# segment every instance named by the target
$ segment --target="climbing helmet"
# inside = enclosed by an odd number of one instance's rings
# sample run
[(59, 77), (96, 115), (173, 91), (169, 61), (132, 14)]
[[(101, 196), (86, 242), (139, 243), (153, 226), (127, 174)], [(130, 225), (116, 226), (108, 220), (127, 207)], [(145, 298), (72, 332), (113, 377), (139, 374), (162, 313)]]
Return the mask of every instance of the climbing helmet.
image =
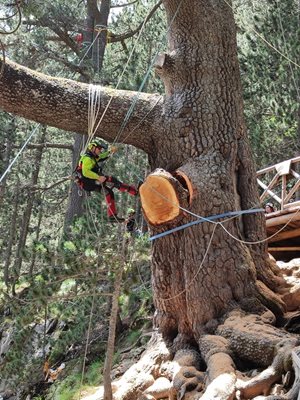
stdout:
[(104, 142), (98, 139), (92, 139), (90, 143), (88, 145), (88, 150), (92, 150), (94, 147), (99, 148), (103, 148), (101, 149), (106, 150), (108, 149), (108, 145)]

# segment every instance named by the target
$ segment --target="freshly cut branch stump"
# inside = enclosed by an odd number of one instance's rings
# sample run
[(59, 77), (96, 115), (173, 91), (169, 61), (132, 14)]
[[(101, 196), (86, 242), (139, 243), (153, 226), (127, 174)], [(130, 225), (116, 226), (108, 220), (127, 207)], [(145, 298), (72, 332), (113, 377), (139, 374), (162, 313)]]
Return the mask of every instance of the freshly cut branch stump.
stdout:
[(177, 217), (185, 215), (180, 207), (186, 208), (188, 206), (189, 192), (182, 184), (179, 180), (175, 178), (172, 174), (162, 169), (157, 169), (146, 178), (145, 182), (141, 185), (140, 190), (141, 201), (145, 217), (150, 225), (156, 226), (170, 222), (175, 220)]

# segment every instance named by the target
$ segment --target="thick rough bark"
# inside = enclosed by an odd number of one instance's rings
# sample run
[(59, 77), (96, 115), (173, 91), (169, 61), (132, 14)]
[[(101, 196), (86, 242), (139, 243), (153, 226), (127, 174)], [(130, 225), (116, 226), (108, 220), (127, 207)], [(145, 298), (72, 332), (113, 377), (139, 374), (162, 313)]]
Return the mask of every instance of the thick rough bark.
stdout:
[[(87, 134), (88, 118), (88, 103), (89, 85), (66, 79), (50, 77), (21, 66), (6, 60), (3, 76), (1, 74), (0, 108), (23, 117), (68, 131)], [(103, 88), (101, 95), (101, 106), (99, 111), (98, 120), (100, 119), (108, 103), (110, 104), (96, 133), (108, 141), (113, 141), (116, 137), (120, 130), (121, 123), (133, 101), (136, 106), (124, 130), (120, 136), (119, 140), (150, 152), (153, 145), (152, 134), (156, 128), (162, 130), (158, 122), (153, 123), (161, 112), (160, 96), (155, 95)], [(143, 123), (137, 126), (143, 118)], [(2, 63), (1, 59), (0, 68)]]
[[(169, 399), (189, 399), (232, 399), (237, 390), (236, 364), (249, 362), (278, 371), (275, 348), (285, 337), (289, 339), (289, 351), (296, 343), (293, 336), (274, 326), (279, 323), (285, 309), (279, 288), (284, 282), (277, 268), (267, 259), (266, 242), (247, 244), (265, 239), (264, 217), (260, 212), (224, 221), (217, 225), (204, 222), (155, 240), (153, 245), (152, 268), (154, 300), (156, 311), (154, 325), (161, 333), (170, 350), (158, 346), (154, 352), (148, 354), (117, 383), (114, 399), (153, 399), (154, 388), (146, 392), (162, 376), (170, 381)], [(157, 97), (144, 94), (140, 95), (134, 113), (119, 140), (140, 147), (148, 154), (152, 170), (159, 168), (176, 179), (176, 170), (188, 177), (190, 188), (186, 187), (180, 178), (173, 186), (179, 200), (186, 189), (193, 193), (191, 202), (186, 204), (190, 212), (155, 224), (149, 217), (151, 234), (158, 233), (193, 220), (197, 216), (205, 217), (232, 211), (248, 209), (259, 205), (254, 168), (244, 124), (242, 95), (237, 57), (235, 25), (230, 5), (218, 0), (164, 0), (169, 26), (169, 53), (157, 58), (157, 70), (166, 85), (166, 96), (162, 105)], [(86, 133), (88, 90), (87, 85), (40, 75), (8, 63), (1, 78), (0, 106), (8, 111), (71, 131)], [(126, 112), (134, 98), (134, 93), (103, 89), (101, 113), (112, 95), (113, 101), (98, 132), (104, 139), (114, 140)], [(280, 374), (267, 371), (268, 379), (263, 375), (250, 387), (253, 393), (267, 391)], [(207, 368), (208, 379), (203, 383), (201, 372)], [(165, 366), (173, 355), (173, 365)], [(196, 354), (204, 359), (198, 362)], [(131, 133), (140, 121), (138, 128)]]
[(273, 361), (271, 365), (266, 369), (249, 381), (239, 382), (237, 386), (240, 395), (244, 398), (253, 398), (261, 394), (268, 395), (270, 392), (272, 384), (279, 381), (284, 374), (291, 369), (292, 359), (291, 353), (297, 344), (297, 339), (287, 339), (278, 343), (275, 350), (275, 356)]
[[(188, 176), (194, 188), (193, 201), (189, 210), (198, 216), (208, 216), (235, 210), (247, 209), (259, 205), (253, 163), (251, 157), (243, 119), (241, 90), (235, 40), (235, 26), (231, 9), (224, 3), (198, 1), (193, 7), (194, 13), (190, 16), (191, 1), (181, 3), (170, 0), (164, 2), (170, 22), (180, 3), (177, 16), (171, 26), (170, 54), (160, 64), (159, 73), (168, 88), (164, 106), (164, 116), (165, 135), (156, 137), (158, 151), (150, 155), (151, 167), (163, 167), (170, 171), (178, 169)], [(266, 262), (266, 244), (248, 246), (230, 237), (219, 225), (216, 229), (212, 224), (205, 222), (154, 241), (153, 249), (153, 277), (154, 299), (157, 312), (156, 324), (169, 339), (177, 338), (178, 342), (198, 340), (203, 332), (210, 331), (211, 321), (219, 317), (229, 310), (239, 306), (249, 310), (255, 303), (258, 310), (263, 308), (262, 303), (266, 303), (274, 310), (282, 314), (283, 304), (276, 295), (266, 299), (268, 294), (264, 287), (276, 280), (274, 273), (269, 271)], [(247, 241), (264, 240), (263, 214), (254, 214), (247, 217), (233, 219), (223, 224), (234, 237)], [(263, 283), (257, 284), (257, 277), (263, 279)], [(153, 225), (153, 232), (158, 233), (159, 229)], [(175, 150), (179, 144), (181, 151)], [(185, 223), (192, 218), (187, 217)]]

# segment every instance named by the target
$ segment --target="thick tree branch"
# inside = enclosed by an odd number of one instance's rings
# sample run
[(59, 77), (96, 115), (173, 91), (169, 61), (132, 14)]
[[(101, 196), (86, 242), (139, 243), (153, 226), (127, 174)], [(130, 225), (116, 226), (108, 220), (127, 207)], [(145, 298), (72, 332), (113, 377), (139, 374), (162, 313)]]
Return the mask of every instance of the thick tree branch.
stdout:
[(50, 59), (57, 61), (61, 63), (66, 66), (69, 70), (75, 73), (77, 73), (81, 75), (85, 82), (87, 82), (91, 80), (91, 76), (88, 71), (88, 69), (84, 66), (72, 63), (68, 61), (66, 57), (61, 56), (57, 53), (53, 51), (49, 48), (47, 47), (43, 47), (42, 51), (43, 50), (45, 54), (48, 54)]
[(138, 27), (132, 31), (119, 35), (115, 35), (111, 34), (110, 39), (110, 43), (123, 41), (133, 36), (141, 30), (144, 24), (145, 24), (149, 21), (156, 11), (160, 6), (162, 4), (162, 0), (159, 0), (157, 4), (152, 8), (144, 20), (140, 23)]
[(78, 46), (74, 40), (69, 36), (67, 32), (61, 29), (58, 25), (54, 24), (52, 20), (50, 20), (45, 16), (43, 16), (40, 20), (42, 26), (46, 26), (54, 32), (70, 49), (74, 51), (74, 53), (80, 56), (80, 50)]
[(127, 3), (121, 4), (111, 5), (110, 9), (111, 8), (119, 8), (129, 6), (133, 4), (137, 3), (137, 0), (134, 0), (134, 1)]
[(50, 185), (51, 186), (44, 187), (40, 187), (34, 186), (28, 187), (33, 191), (40, 191), (44, 192), (49, 190), (55, 187), (60, 185), (61, 184), (66, 182), (67, 181), (72, 179), (72, 176), (66, 176)]
[(78, 46), (75, 41), (71, 38), (67, 31), (67, 29), (63, 29), (52, 19), (47, 15), (44, 15), (37, 20), (31, 20), (23, 21), (23, 24), (26, 25), (35, 26), (46, 27), (48, 28), (57, 35), (57, 40), (58, 38), (63, 42), (73, 51), (79, 56), (80, 56), (80, 50)]
[[(53, 143), (47, 142), (43, 143), (34, 143), (26, 145), (27, 149), (35, 149), (42, 148), (46, 149), (48, 148), (63, 149), (67, 149), (73, 151), (74, 149), (73, 145), (64, 144), (60, 143)], [(12, 146), (15, 148), (19, 148), (21, 146)]]
[[(82, 83), (60, 78), (53, 78), (26, 68), (7, 60), (5, 65), (3, 74), (0, 79), (1, 88), (0, 97), (0, 106), (3, 110), (34, 121), (68, 131), (87, 134), (89, 85)], [(95, 134), (110, 142), (115, 140), (133, 145), (147, 152), (151, 152), (154, 132), (161, 131), (160, 117), (162, 113), (161, 101), (158, 95), (117, 90), (109, 88), (102, 88), (101, 95), (101, 105), (97, 119), (102, 120)], [(136, 105), (128, 119), (127, 113), (132, 104)], [(124, 129), (120, 129), (125, 120), (127, 122)]]

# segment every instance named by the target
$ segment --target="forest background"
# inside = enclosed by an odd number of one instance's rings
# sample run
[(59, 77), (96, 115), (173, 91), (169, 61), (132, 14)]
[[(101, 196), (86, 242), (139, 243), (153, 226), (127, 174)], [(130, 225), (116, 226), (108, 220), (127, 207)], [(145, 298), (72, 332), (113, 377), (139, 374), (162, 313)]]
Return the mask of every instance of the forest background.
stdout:
[[(100, 196), (79, 196), (77, 187), (69, 180), (84, 144), (81, 136), (61, 134), (57, 129), (39, 125), (3, 112), (0, 115), (0, 167), (1, 175), (0, 198), (1, 208), (0, 247), (1, 251), (0, 304), (1, 332), (6, 334), (10, 344), (7, 353), (0, 355), (1, 375), (10, 381), (10, 385), (26, 392), (39, 385), (43, 362), (47, 356), (51, 365), (58, 365), (61, 360), (67, 361), (64, 383), (54, 384), (51, 390), (61, 399), (66, 387), (70, 397), (84, 385), (101, 383), (101, 370), (105, 354), (112, 294), (118, 271), (123, 270), (122, 286), (119, 300), (118, 333), (126, 339), (122, 346), (129, 346), (139, 338), (151, 315), (151, 287), (149, 265), (149, 243), (146, 235), (134, 239), (126, 234), (123, 225), (115, 226), (107, 224), (105, 206)], [(59, 76), (121, 89), (138, 90), (163, 94), (163, 86), (153, 72), (152, 63), (158, 51), (163, 51), (166, 44), (166, 23), (162, 9), (153, 1), (136, 1), (121, 8), (117, 2), (102, 1), (99, 16), (96, 1), (84, 1), (72, 3), (60, 0), (42, 2), (32, 0), (21, 3), (22, 20), (14, 3), (1, 4), (1, 39), (4, 44), (6, 57), (32, 69), (54, 76)], [(299, 65), (299, 33), (300, 5), (298, 0), (274, 1), (235, 1), (234, 5), (238, 34), (239, 55), (248, 132), (258, 169), (299, 155), (300, 120), (299, 99), (299, 69), (292, 61)], [(145, 155), (140, 151), (129, 146), (121, 145), (117, 154), (106, 165), (107, 172), (129, 183), (136, 183), (147, 174), (148, 164)], [(139, 229), (145, 230), (139, 203), (125, 195), (116, 198), (120, 214), (126, 215), (129, 206), (137, 210)], [(97, 18), (108, 21), (108, 29), (103, 31)], [(74, 370), (78, 373), (72, 376), (68, 371)], [(29, 137), (28, 143), (23, 150), (23, 145)], [(119, 361), (117, 352), (114, 361)]]

